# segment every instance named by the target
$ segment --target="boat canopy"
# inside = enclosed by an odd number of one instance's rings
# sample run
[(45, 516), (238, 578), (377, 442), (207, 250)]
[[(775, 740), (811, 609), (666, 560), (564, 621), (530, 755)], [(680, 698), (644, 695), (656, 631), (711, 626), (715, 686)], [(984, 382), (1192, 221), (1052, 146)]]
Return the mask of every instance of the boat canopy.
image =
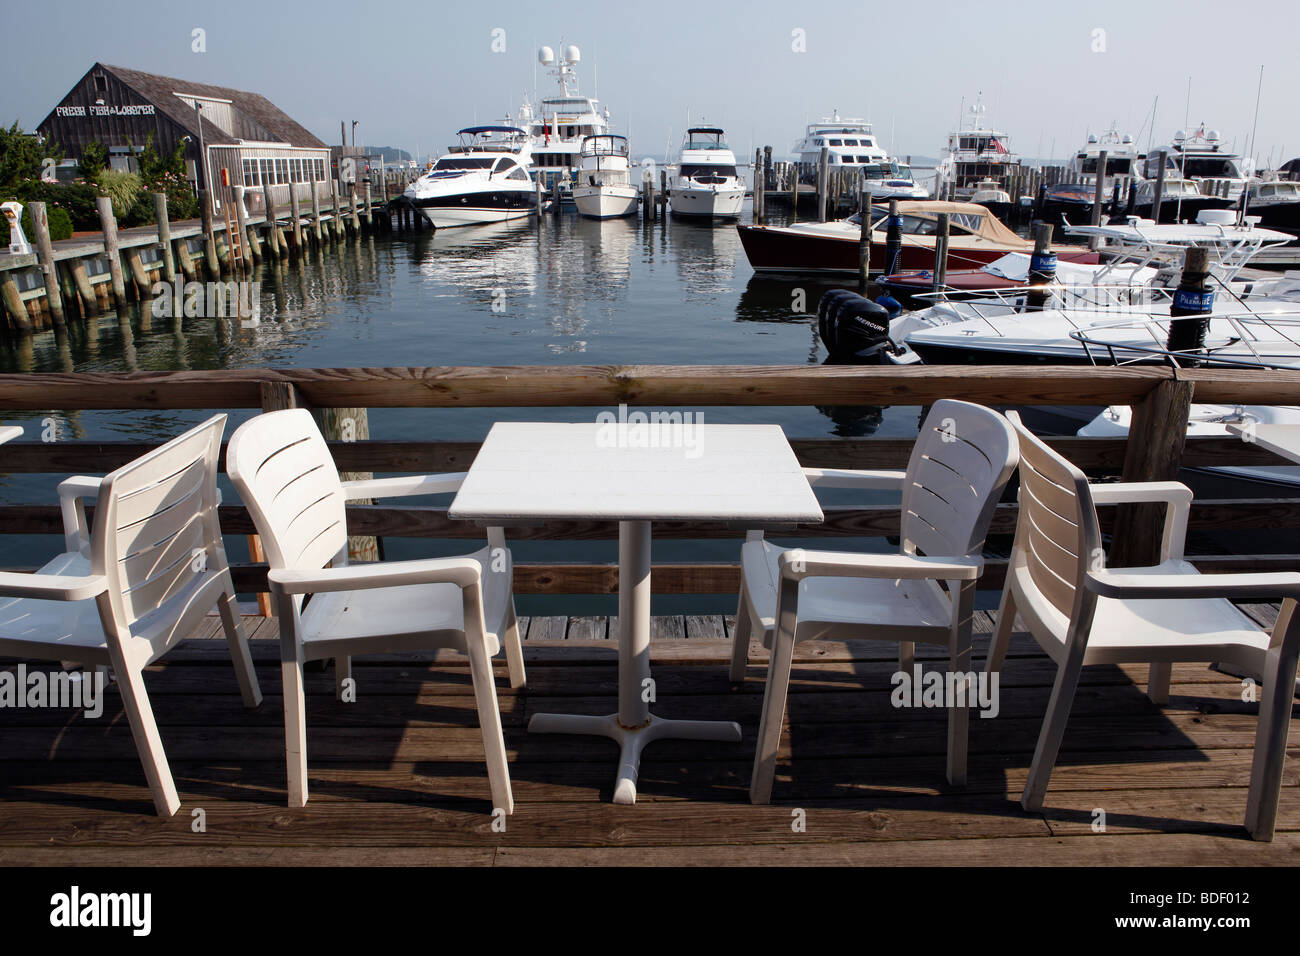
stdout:
[(460, 130), (457, 135), (479, 135), (487, 133), (497, 132), (521, 135), (526, 135), (524, 130), (520, 128), (512, 126), (489, 125), (485, 126), (474, 126)]

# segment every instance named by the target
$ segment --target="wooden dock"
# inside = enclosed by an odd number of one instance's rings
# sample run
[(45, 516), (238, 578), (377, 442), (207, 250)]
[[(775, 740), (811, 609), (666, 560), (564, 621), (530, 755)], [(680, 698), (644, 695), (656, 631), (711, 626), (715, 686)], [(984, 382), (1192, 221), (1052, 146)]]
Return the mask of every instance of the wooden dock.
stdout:
[[(1237, 680), (1198, 665), (1175, 665), (1170, 704), (1158, 708), (1145, 696), (1145, 667), (1087, 668), (1043, 813), (1024, 813), (1017, 802), (1051, 686), (1053, 667), (1026, 635), (1016, 635), (1003, 674), (1001, 712), (995, 720), (972, 719), (969, 786), (953, 791), (944, 783), (945, 711), (894, 709), (889, 702), (896, 644), (808, 643), (797, 654), (772, 806), (750, 806), (747, 789), (763, 690), (764, 654), (756, 645), (745, 684), (729, 684), (724, 618), (657, 618), (652, 648), (660, 711), (670, 716), (736, 719), (745, 731), (740, 745), (665, 740), (648, 749), (635, 806), (611, 805), (613, 743), (597, 738), (529, 735), (526, 721), (537, 711), (604, 713), (616, 708), (616, 652), (604, 618), (534, 618), (526, 630), (527, 689), (512, 692), (501, 660), (496, 679), (517, 806), (504, 833), (494, 832), (467, 662), (450, 652), (355, 659), (358, 702), (338, 704), (329, 672), (308, 673), (311, 800), (304, 809), (286, 807), (276, 620), (246, 618), (265, 699), (258, 711), (244, 712), (216, 621), (149, 670), (148, 687), (184, 805), (172, 821), (157, 819), (116, 693), (110, 692), (100, 719), (58, 710), (6, 711), (0, 743), (0, 865), (593, 865), (778, 864), (1293, 865), (1300, 846), (1300, 770), (1288, 763), (1274, 843), (1254, 843), (1242, 827), (1255, 718)], [(975, 661), (983, 658), (992, 620), (983, 612), (976, 619)], [(194, 810), (203, 809), (207, 832), (193, 832)], [(806, 830), (792, 830), (795, 809), (805, 810)], [(1249, 610), (1267, 623), (1273, 609), (1256, 605)], [(1098, 809), (1105, 812), (1105, 832), (1094, 829)]]

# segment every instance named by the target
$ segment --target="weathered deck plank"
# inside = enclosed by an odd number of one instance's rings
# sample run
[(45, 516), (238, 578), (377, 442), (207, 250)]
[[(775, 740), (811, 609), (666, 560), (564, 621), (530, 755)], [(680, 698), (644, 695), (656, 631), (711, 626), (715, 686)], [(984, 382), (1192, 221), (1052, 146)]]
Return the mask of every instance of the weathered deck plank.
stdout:
[[(609, 740), (527, 734), (526, 721), (535, 712), (607, 713), (616, 705), (617, 653), (607, 618), (537, 617), (525, 623), (529, 686), (512, 691), (502, 659), (496, 662), (497, 687), (517, 808), (504, 834), (491, 832), (487, 781), (466, 660), (453, 652), (394, 654), (354, 660), (358, 701), (337, 703), (330, 670), (307, 674), (311, 801), (302, 810), (285, 807), (279, 652), (275, 619), (245, 618), (266, 701), (257, 711), (244, 711), (215, 619), (149, 671), (146, 681), (184, 806), (171, 822), (155, 817), (119, 699), (111, 692), (98, 719), (48, 708), (0, 711), (0, 865), (412, 863), (452, 865), (817, 864), (1031, 863), (1047, 865), (1293, 863), (1300, 848), (1300, 763), (1287, 762), (1275, 843), (1252, 844), (1242, 832), (1256, 706), (1241, 700), (1241, 682), (1200, 665), (1175, 665), (1169, 705), (1157, 708), (1145, 695), (1145, 667), (1129, 665), (1086, 669), (1043, 812), (1025, 813), (1018, 804), (1055, 668), (1023, 634), (1012, 638), (997, 719), (971, 721), (969, 784), (954, 791), (943, 780), (946, 720), (942, 710), (895, 708), (890, 700), (897, 647), (887, 643), (808, 642), (798, 648), (772, 806), (751, 807), (747, 787), (762, 698), (767, 652), (752, 646), (748, 680), (733, 687), (727, 676), (732, 619), (691, 615), (662, 619), (652, 645), (659, 712), (667, 716), (736, 719), (744, 729), (741, 744), (662, 740), (643, 757), (638, 807), (610, 805), (616, 750)], [(989, 615), (976, 619), (976, 667), (988, 645)], [(195, 835), (186, 809), (206, 811), (209, 832)], [(923, 661), (943, 662), (943, 648), (918, 648)], [(795, 808), (806, 811), (806, 831), (790, 829)], [(1106, 813), (1104, 833), (1093, 831), (1098, 808)]]

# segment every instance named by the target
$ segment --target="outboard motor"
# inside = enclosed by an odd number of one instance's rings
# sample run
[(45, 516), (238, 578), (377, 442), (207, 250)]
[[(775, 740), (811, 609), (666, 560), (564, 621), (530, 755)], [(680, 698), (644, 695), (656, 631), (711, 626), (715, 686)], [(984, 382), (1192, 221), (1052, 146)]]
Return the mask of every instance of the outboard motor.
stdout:
[(881, 352), (889, 347), (888, 331), (891, 314), (886, 307), (858, 294), (842, 290), (833, 290), (824, 295), (819, 304), (819, 336), (830, 354), (837, 358), (852, 358), (858, 361), (878, 361)]

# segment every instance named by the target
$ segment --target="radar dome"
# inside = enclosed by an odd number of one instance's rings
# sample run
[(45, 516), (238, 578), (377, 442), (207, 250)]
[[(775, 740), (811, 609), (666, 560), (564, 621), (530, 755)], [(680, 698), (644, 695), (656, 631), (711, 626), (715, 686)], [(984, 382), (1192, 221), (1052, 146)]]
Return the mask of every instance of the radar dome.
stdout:
[(580, 49), (575, 45), (568, 45), (564, 51), (564, 57), (567, 64), (574, 64), (580, 62)]
[(1220, 140), (1220, 135), (1219, 131), (1215, 130), (1210, 130), (1207, 138), (1211, 142), (1216, 142)]
[(540, 48), (538, 55), (539, 61), (542, 65), (549, 65), (554, 63), (555, 58), (554, 51), (548, 46), (544, 46)]
[(1186, 132), (1180, 129), (1175, 132), (1173, 139), (1175, 143), (1182, 143), (1186, 138)]
[(1098, 143), (1098, 137), (1094, 134), (1090, 134), (1087, 141), (1089, 145)]
[(1122, 139), (1122, 143), (1128, 145), (1133, 143), (1133, 138), (1130, 134), (1125, 134)]

